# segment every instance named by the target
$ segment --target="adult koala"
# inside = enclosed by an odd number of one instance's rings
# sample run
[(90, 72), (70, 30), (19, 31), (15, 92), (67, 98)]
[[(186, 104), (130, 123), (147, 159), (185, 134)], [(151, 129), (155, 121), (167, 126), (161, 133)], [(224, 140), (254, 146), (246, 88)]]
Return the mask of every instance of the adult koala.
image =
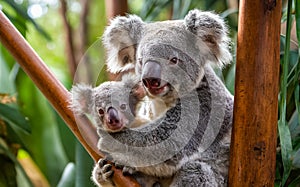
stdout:
[(140, 76), (149, 97), (163, 100), (168, 110), (157, 119), (137, 129), (127, 129), (112, 134), (99, 130), (100, 139), (98, 145), (100, 149), (110, 155), (113, 161), (133, 168), (139, 172), (160, 178), (170, 178), (171, 182), (170, 186), (226, 186), (227, 182), (233, 103), (233, 97), (228, 91), (209, 65), (209, 61), (220, 67), (230, 62), (232, 57), (229, 51), (229, 40), (225, 23), (219, 16), (210, 12), (204, 12), (197, 10), (191, 10), (183, 20), (166, 21), (150, 23), (144, 23), (139, 17), (132, 15), (125, 17), (118, 17), (113, 20), (104, 35), (104, 43), (108, 50), (108, 64), (109, 70), (115, 72), (135, 68), (135, 72)]

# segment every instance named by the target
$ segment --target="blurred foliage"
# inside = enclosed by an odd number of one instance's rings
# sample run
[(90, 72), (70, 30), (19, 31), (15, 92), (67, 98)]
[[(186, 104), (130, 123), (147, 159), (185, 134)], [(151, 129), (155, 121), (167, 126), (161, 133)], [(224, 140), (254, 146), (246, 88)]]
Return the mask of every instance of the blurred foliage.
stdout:
[[(281, 36), (281, 58), (280, 62), (281, 66), (280, 89), (279, 100), (279, 113), (278, 130), (279, 144), (277, 158), (275, 186), (299, 186), (300, 182), (300, 115), (300, 102), (299, 98), (300, 92), (299, 93), (300, 83), (300, 60), (299, 56), (300, 52), (300, 2), (297, 0), (289, 0), (286, 6), (283, 7), (283, 12), (282, 21), (286, 26), (286, 34)], [(290, 47), (292, 43), (296, 43), (296, 48), (292, 49)], [(296, 41), (290, 37), (296, 32)], [(296, 28), (292, 31), (294, 20), (296, 23)]]
[[(92, 186), (90, 179), (93, 161), (76, 139), (62, 120), (6, 50), (0, 44), (0, 165), (6, 167), (0, 173), (0, 186), (32, 186), (38, 183), (44, 186)], [(300, 4), (298, 0), (288, 2), (290, 9), (284, 6), (283, 10), (282, 23), (288, 25), (285, 34), (281, 36), (281, 88), (279, 98), (279, 121), (278, 148), (275, 186), (297, 186), (300, 182), (300, 139), (299, 76), (300, 68), (299, 55), (300, 21)], [(73, 84), (69, 72), (65, 56), (63, 25), (59, 12), (59, 0), (0, 0), (0, 7), (22, 34), (29, 42), (54, 73), (57, 78), (68, 88)], [(128, 0), (130, 12), (138, 15), (147, 21), (152, 21), (170, 19), (182, 19), (189, 10), (196, 8), (214, 11), (224, 17), (230, 28), (230, 35), (232, 39), (232, 52), (235, 57), (238, 9), (227, 0), (209, 0), (205, 1), (187, 0)], [(98, 38), (102, 35), (105, 24), (106, 25), (104, 1), (91, 1), (90, 11), (87, 18), (89, 27), (88, 40), (88, 45), (92, 46), (87, 51), (86, 55), (94, 62), (101, 62), (100, 67), (103, 71), (104, 54), (102, 50), (99, 54), (99, 42)], [(224, 81), (229, 90), (234, 94), (235, 64), (234, 57), (233, 63), (224, 69), (216, 71)], [(68, 0), (69, 9), (68, 16), (72, 27), (77, 28), (79, 23), (80, 4), (78, 0)], [(295, 32), (289, 25), (295, 20), (298, 42), (292, 41), (288, 33)], [(36, 166), (34, 172), (38, 174), (38, 179), (33, 179), (27, 169), (32, 165)], [(98, 83), (106, 79), (104, 71), (95, 78)], [(35, 15), (32, 11), (35, 5), (41, 8), (40, 15)], [(289, 48), (291, 42), (297, 43), (296, 48)], [(33, 163), (27, 161), (31, 159)]]

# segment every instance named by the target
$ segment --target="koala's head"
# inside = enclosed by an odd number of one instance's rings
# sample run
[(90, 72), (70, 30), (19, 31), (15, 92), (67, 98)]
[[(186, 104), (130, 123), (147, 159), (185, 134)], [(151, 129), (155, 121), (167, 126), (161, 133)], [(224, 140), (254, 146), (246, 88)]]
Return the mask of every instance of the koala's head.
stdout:
[(215, 14), (210, 12), (204, 12), (197, 10), (191, 10), (183, 20), (178, 20), (147, 23), (143, 22), (139, 17), (131, 15), (127, 17), (118, 17), (114, 19), (104, 33), (103, 39), (105, 46), (108, 50), (108, 69), (114, 73), (127, 70), (134, 69), (137, 74), (141, 75), (143, 84), (150, 96), (161, 97), (166, 100), (169, 98), (173, 98), (187, 93), (198, 86), (204, 75), (204, 67), (209, 61), (221, 67), (231, 61), (231, 55), (229, 51), (229, 39), (227, 35), (227, 28), (222, 18)]
[(134, 119), (137, 105), (145, 95), (145, 91), (141, 85), (131, 79), (123, 78), (123, 81), (115, 81), (105, 82), (94, 88), (88, 85), (80, 84), (73, 86), (71, 91), (72, 95), (72, 101), (70, 106), (73, 111), (76, 115), (86, 115), (91, 118), (94, 123), (99, 127), (109, 132), (116, 132), (121, 130), (126, 127), (130, 129), (130, 125)]

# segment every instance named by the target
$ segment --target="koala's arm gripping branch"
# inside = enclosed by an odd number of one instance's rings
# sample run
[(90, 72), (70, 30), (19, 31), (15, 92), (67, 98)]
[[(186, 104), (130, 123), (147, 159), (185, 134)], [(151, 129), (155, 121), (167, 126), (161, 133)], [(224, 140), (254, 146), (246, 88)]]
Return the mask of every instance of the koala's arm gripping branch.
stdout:
[[(87, 125), (89, 120), (82, 118), (76, 121), (72, 111), (68, 107), (68, 102), (70, 98), (70, 94), (61, 83), (57, 80), (44, 63), (41, 59), (17, 30), (11, 23), (7, 18), (1, 10), (0, 12), (0, 40), (1, 42), (15, 58), (26, 73), (33, 81), (49, 101), (62, 118), (66, 123), (74, 134), (96, 162), (100, 157), (99, 153), (96, 146), (98, 137), (97, 136), (96, 131), (91, 125)], [(114, 168), (115, 172), (113, 179), (118, 186), (139, 186), (134, 180), (128, 177), (124, 177), (121, 171)]]

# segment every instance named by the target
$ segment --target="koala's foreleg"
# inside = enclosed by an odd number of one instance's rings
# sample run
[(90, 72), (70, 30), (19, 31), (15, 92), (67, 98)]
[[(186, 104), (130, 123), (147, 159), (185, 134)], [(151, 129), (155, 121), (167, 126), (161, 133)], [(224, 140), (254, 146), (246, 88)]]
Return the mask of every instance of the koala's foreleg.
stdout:
[(220, 186), (221, 187), (226, 186), (226, 185), (218, 183), (221, 182), (216, 180), (216, 174), (213, 169), (210, 165), (204, 162), (200, 161), (194, 161), (192, 162), (188, 162), (183, 165), (175, 174), (173, 178), (173, 180), (170, 186), (173, 187), (216, 187)]

